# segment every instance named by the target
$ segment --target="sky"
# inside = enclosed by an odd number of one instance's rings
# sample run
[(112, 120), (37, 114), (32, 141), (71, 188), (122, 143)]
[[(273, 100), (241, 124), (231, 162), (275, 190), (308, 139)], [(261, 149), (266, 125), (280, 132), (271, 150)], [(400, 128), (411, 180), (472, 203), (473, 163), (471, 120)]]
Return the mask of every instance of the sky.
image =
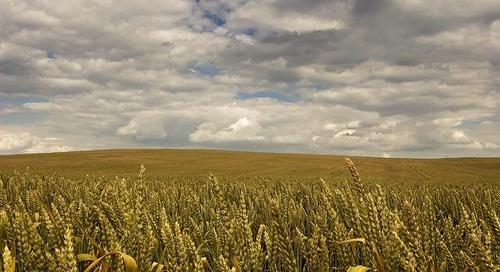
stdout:
[(309, 0), (157, 0), (145, 1), (80, 0), (64, 1), (38, 0), (0, 0), (0, 154), (28, 153), (120, 148), (210, 148), (240, 150), (402, 157), (500, 156), (500, 2), (496, 0)]

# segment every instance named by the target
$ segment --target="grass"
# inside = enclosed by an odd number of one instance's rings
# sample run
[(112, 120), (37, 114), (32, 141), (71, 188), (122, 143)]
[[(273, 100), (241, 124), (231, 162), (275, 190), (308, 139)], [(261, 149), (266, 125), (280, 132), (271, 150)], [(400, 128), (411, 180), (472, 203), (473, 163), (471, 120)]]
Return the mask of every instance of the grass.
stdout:
[[(152, 177), (172, 176), (177, 177), (205, 177), (210, 173), (223, 177), (329, 177), (344, 178), (348, 176), (342, 156), (295, 154), (243, 152), (212, 150), (194, 150), (161, 149), (157, 150), (106, 150), (43, 154), (29, 154), (0, 156), (0, 172), (24, 171), (29, 166), (32, 173), (46, 175), (56, 172), (60, 175), (71, 177), (83, 177), (87, 174), (97, 176), (129, 176), (136, 175), (136, 170), (143, 163), (148, 169), (148, 175)], [(442, 159), (412, 159), (357, 157), (352, 157), (359, 167), (362, 176), (368, 179), (383, 182), (435, 182), (472, 183), (481, 182), (500, 183), (500, 158), (464, 158)]]

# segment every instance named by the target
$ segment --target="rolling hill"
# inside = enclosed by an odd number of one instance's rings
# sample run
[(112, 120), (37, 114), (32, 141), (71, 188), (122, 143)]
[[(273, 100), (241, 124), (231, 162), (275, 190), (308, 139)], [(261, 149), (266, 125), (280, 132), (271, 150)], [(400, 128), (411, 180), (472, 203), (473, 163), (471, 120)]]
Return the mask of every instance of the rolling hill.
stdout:
[[(15, 171), (24, 171), (28, 166), (31, 172), (37, 174), (47, 174), (56, 173), (60, 175), (72, 177), (91, 176), (125, 176), (136, 175), (141, 164), (145, 165), (147, 169), (147, 175), (152, 177), (169, 176), (179, 177), (206, 176), (211, 173), (221, 177), (326, 177), (347, 177), (348, 173), (345, 167), (344, 156), (299, 154), (269, 153), (212, 150), (162, 149), (129, 149), (125, 150), (103, 150), (40, 154), (0, 155), (0, 174)], [(411, 181), (426, 182), (485, 182), (500, 183), (500, 158), (458, 158), (436, 159), (413, 159), (362, 157), (352, 157), (364, 178), (381, 181), (407, 182)]]

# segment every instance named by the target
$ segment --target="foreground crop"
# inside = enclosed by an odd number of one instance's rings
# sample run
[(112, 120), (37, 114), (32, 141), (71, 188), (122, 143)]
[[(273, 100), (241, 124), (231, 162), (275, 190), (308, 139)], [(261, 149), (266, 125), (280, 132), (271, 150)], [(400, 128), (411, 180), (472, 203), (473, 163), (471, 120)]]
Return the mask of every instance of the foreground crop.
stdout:
[(171, 178), (150, 180), (143, 177), (144, 171), (136, 178), (91, 178), (76, 180), (54, 176), (40, 177), (27, 173), (1, 176), (0, 189), (0, 233), (2, 253), (2, 267), (4, 271), (75, 271), (134, 271), (173, 271), (346, 271), (349, 267), (362, 266), (382, 271), (494, 271), (500, 265), (500, 191), (497, 185), (380, 185), (362, 181), (353, 164), (347, 161), (354, 180), (254, 179), (218, 179), (214, 177), (185, 179)]

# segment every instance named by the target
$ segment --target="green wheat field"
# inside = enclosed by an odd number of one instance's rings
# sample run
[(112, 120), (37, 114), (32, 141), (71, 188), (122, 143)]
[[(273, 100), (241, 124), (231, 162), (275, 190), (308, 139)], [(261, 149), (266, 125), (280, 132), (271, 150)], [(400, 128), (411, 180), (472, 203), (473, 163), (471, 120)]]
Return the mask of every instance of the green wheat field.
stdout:
[(424, 159), (395, 159), (289, 154), (195, 150), (104, 150), (50, 154), (0, 156), (0, 235), (1, 267), (3, 271), (156, 271), (500, 271), (500, 158)]

